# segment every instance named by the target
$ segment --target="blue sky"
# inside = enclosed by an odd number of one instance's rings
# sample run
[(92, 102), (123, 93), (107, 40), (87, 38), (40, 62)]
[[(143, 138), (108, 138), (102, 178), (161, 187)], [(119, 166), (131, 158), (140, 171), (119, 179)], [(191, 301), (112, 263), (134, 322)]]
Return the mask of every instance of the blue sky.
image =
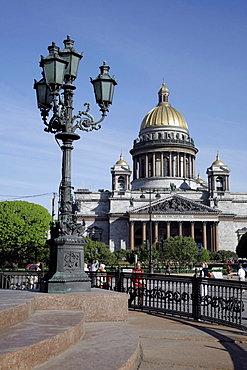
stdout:
[(170, 104), (182, 113), (188, 123), (190, 134), (199, 150), (196, 162), (196, 170), (206, 181), (206, 170), (214, 160), (218, 150), (222, 161), (231, 169), (230, 180), (230, 191), (247, 191), (246, 137), (247, 61), (247, 0), (86, 0), (41, 0), (9, 0), (1, 6), (0, 23), (2, 56), (1, 60), (0, 99), (0, 157), (1, 161), (0, 200), (22, 199), (43, 205), (50, 210), (50, 199), (53, 192), (57, 193), (61, 177), (61, 152), (54, 139), (54, 135), (44, 132), (44, 127), (37, 108), (33, 79), (40, 79), (40, 55), (48, 55), (47, 48), (53, 40), (61, 48), (68, 33), (74, 41), (76, 50), (84, 53), (77, 79), (74, 105), (75, 111), (82, 110), (84, 102), (91, 102), (91, 112), (96, 118), (100, 117), (89, 78), (98, 76), (100, 66), (105, 59), (111, 67), (110, 73), (118, 80), (113, 104), (101, 130), (89, 133), (81, 132), (81, 140), (75, 142), (72, 157), (72, 183), (75, 188), (111, 189), (110, 167), (119, 159), (120, 151), (132, 168), (131, 156), (129, 152), (138, 133), (142, 119), (157, 103), (157, 93), (164, 80), (170, 91)]

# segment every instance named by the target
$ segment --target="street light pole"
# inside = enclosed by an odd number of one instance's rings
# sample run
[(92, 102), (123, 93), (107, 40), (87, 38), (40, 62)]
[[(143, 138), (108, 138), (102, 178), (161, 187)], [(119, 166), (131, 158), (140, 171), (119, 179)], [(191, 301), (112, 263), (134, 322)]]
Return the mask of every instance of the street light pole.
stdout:
[(149, 251), (149, 273), (152, 274), (153, 274), (153, 259), (152, 242), (152, 215), (151, 198), (151, 191), (149, 191), (149, 246), (150, 250)]
[[(90, 291), (91, 287), (90, 280), (84, 270), (84, 248), (85, 240), (83, 236), (85, 229), (84, 224), (77, 224), (73, 211), (71, 175), (71, 153), (73, 149), (73, 142), (81, 138), (75, 131), (79, 129), (87, 132), (100, 129), (99, 123), (104, 120), (113, 99), (114, 87), (117, 83), (115, 79), (108, 74), (110, 67), (104, 62), (100, 69), (100, 73), (96, 79), (91, 79), (94, 89), (96, 101), (100, 108), (101, 117), (97, 122), (89, 112), (91, 106), (85, 102), (86, 109), (73, 116), (73, 95), (76, 88), (73, 83), (77, 76), (79, 64), (83, 54), (78, 52), (73, 48), (74, 42), (68, 35), (64, 43), (65, 47), (62, 51), (54, 42), (48, 48), (49, 54), (46, 58), (41, 57), (42, 78), (38, 83), (35, 79), (34, 87), (36, 91), (38, 104), (45, 127), (46, 132), (54, 133), (57, 142), (61, 141), (63, 145), (59, 145), (62, 151), (62, 177), (59, 189), (59, 199), (58, 222), (51, 224), (50, 255), (49, 273), (45, 277), (44, 291), (60, 293), (83, 291)], [(51, 111), (51, 119), (48, 118)]]
[[(153, 269), (153, 255), (152, 242), (153, 236), (152, 238), (153, 233), (152, 224), (152, 200), (151, 196), (155, 191), (155, 189), (151, 189), (151, 191), (148, 187), (148, 189), (143, 188), (141, 189), (142, 191), (141, 198), (145, 198), (144, 192), (147, 194), (149, 194), (149, 211), (148, 209), (149, 217), (149, 241), (148, 239), (149, 245), (149, 273), (152, 274), (153, 274), (154, 270)], [(155, 197), (158, 199), (159, 197), (160, 199), (160, 194), (157, 192)]]

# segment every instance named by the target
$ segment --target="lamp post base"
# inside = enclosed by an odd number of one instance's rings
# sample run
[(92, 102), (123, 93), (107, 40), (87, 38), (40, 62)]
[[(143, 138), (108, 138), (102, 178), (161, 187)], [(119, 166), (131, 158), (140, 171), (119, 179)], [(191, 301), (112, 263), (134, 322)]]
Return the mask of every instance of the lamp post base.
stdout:
[(57, 293), (64, 294), (62, 293), (81, 292), (87, 292), (91, 291), (91, 281), (85, 273), (83, 274), (71, 276), (68, 274), (58, 273), (57, 273), (47, 282), (48, 286), (47, 292), (50, 293)]
[(49, 241), (50, 247), (50, 266), (48, 274), (46, 274), (43, 280), (42, 289), (43, 292), (54, 293), (87, 292), (91, 291), (91, 281), (87, 274), (84, 271), (84, 247), (85, 241), (83, 237), (72, 235), (64, 235)]

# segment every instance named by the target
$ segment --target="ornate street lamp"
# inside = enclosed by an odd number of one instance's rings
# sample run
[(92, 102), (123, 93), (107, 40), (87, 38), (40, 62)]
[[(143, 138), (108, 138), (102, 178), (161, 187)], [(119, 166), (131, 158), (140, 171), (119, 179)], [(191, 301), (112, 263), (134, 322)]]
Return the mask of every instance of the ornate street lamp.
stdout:
[(91, 282), (84, 270), (84, 246), (85, 242), (83, 235), (85, 229), (84, 224), (77, 224), (72, 211), (71, 154), (73, 141), (81, 138), (75, 131), (79, 129), (87, 132), (100, 129), (99, 123), (103, 121), (109, 108), (112, 103), (114, 88), (117, 83), (115, 79), (109, 75), (109, 66), (104, 62), (100, 69), (100, 73), (97, 78), (91, 81), (94, 87), (96, 101), (100, 108), (101, 117), (97, 122), (89, 112), (91, 106), (85, 102), (86, 109), (73, 116), (73, 95), (76, 88), (73, 83), (77, 76), (79, 64), (83, 54), (78, 52), (73, 48), (74, 42), (68, 35), (64, 43), (65, 48), (61, 50), (54, 42), (48, 47), (49, 55), (41, 58), (40, 64), (43, 77), (39, 82), (35, 80), (34, 87), (36, 91), (38, 107), (43, 121), (46, 126), (44, 130), (55, 134), (55, 138), (62, 141), (62, 178), (59, 190), (59, 203), (58, 222), (51, 225), (51, 238), (49, 242), (51, 250), (49, 272), (45, 277), (44, 291), (62, 293), (84, 291), (90, 291)]

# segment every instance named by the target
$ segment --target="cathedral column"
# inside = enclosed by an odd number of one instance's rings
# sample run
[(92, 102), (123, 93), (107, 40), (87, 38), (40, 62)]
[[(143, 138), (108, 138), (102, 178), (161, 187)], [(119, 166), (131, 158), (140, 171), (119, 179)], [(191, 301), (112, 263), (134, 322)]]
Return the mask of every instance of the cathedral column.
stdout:
[(138, 174), (139, 168), (139, 158), (135, 157), (135, 179), (138, 179), (139, 177), (139, 172)]
[(192, 177), (195, 178), (195, 158), (193, 155), (192, 160)]
[(169, 176), (172, 176), (172, 154), (173, 153), (169, 152)]
[(183, 166), (183, 177), (186, 178), (187, 177), (186, 174), (187, 167), (186, 162), (186, 155), (184, 152), (184, 159), (183, 163), (184, 161)]
[(218, 251), (219, 249), (219, 242), (218, 227), (218, 222), (215, 222), (214, 226), (215, 232), (215, 251)]
[(166, 224), (167, 228), (167, 240), (170, 236), (170, 222), (169, 220)]
[(154, 226), (155, 226), (154, 229), (154, 242), (157, 243), (158, 241), (158, 223), (159, 225), (158, 221), (155, 221)]
[(136, 159), (137, 158), (133, 157), (133, 180), (137, 179), (136, 178)]
[(134, 250), (134, 221), (131, 221), (130, 224), (130, 250)]
[(146, 153), (145, 158), (145, 177), (148, 177), (148, 156)]
[(195, 232), (194, 225), (195, 227), (195, 222), (192, 221), (191, 224), (191, 236), (194, 240), (195, 238)]
[(182, 229), (183, 229), (182, 225), (183, 227), (183, 222), (181, 221), (179, 221), (179, 236), (182, 236), (183, 234)]
[(211, 251), (215, 251), (215, 245), (214, 240), (215, 242), (214, 235), (214, 228), (212, 223), (210, 226), (210, 231), (211, 247)]
[(152, 173), (152, 176), (155, 177), (156, 175), (156, 157), (155, 153), (153, 153), (152, 158), (152, 168), (153, 166), (152, 171), (153, 169)]
[(139, 156), (134, 158), (136, 158), (136, 169), (135, 167), (136, 175), (136, 179), (139, 179), (140, 177), (140, 173), (139, 172), (140, 168), (139, 161)]
[(191, 178), (191, 155), (188, 155), (188, 177)]
[(147, 241), (147, 232), (146, 228), (146, 224), (145, 220), (142, 224), (142, 244), (144, 245)]
[(161, 160), (160, 166), (161, 164), (161, 177), (164, 177), (164, 155), (162, 151), (161, 153), (161, 159), (160, 162)]
[(177, 171), (176, 176), (179, 177), (180, 177), (180, 159), (179, 161), (180, 157), (178, 152), (177, 155)]
[(207, 249), (207, 223), (205, 222), (203, 222), (203, 248), (206, 249)]

